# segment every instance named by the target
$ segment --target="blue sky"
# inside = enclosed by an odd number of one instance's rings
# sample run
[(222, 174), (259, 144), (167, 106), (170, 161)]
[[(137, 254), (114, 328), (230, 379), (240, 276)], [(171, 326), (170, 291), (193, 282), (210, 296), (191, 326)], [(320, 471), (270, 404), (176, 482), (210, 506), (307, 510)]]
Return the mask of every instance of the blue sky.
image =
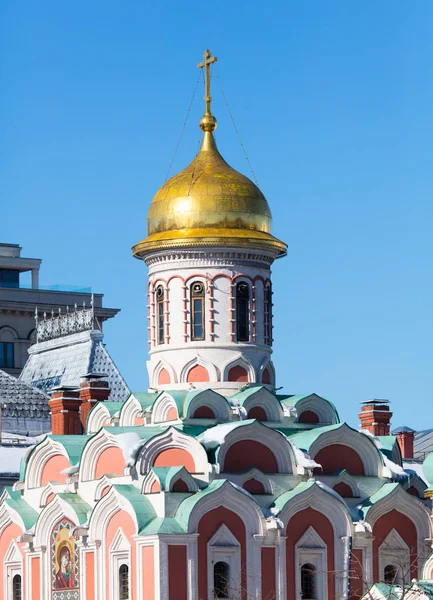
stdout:
[[(207, 46), (219, 57), (218, 72), (255, 172), (274, 214), (274, 233), (289, 244), (288, 256), (274, 264), (275, 318), (275, 362), (279, 384), (288, 393), (316, 392), (336, 402), (343, 419), (356, 426), (360, 401), (374, 397), (392, 400), (393, 426), (433, 427), (430, 408), (433, 397), (432, 339), (433, 179), (433, 4), (427, 0), (409, 3), (391, 1), (219, 2), (208, 8), (204, 2), (54, 1), (19, 3), (7, 0), (0, 5), (0, 155), (1, 241), (22, 244), (23, 255), (43, 258), (41, 284), (89, 285), (105, 295), (105, 304), (123, 309), (106, 327), (106, 344), (132, 389), (146, 389), (146, 267), (131, 257), (130, 247), (145, 236), (146, 214), (153, 195), (164, 180), (197, 78), (196, 66)], [(246, 174), (250, 174), (218, 87), (213, 90), (219, 148), (228, 162)], [(202, 105), (200, 88), (173, 167), (173, 174), (190, 162), (197, 148)]]

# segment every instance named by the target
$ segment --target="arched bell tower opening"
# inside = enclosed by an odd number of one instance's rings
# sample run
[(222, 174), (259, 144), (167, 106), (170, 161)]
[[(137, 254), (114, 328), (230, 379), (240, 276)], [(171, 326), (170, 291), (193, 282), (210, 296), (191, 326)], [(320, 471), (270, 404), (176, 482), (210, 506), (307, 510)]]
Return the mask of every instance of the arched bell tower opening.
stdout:
[[(255, 183), (228, 165), (218, 151), (213, 133), (218, 123), (211, 110), (211, 66), (218, 60), (206, 50), (203, 62), (198, 65), (205, 73), (205, 112), (200, 121), (203, 137), (200, 150), (190, 165), (164, 183), (152, 200), (147, 219), (147, 236), (133, 247), (133, 256), (144, 261), (149, 268), (148, 323), (150, 357), (148, 362), (149, 378), (155, 389), (196, 389), (211, 388), (229, 396), (249, 384), (258, 384), (273, 387), (276, 381), (261, 365), (269, 363), (272, 352), (272, 301), (271, 266), (275, 259), (285, 255), (287, 245), (271, 235), (272, 217), (267, 200)], [(168, 365), (163, 373), (161, 364)]]

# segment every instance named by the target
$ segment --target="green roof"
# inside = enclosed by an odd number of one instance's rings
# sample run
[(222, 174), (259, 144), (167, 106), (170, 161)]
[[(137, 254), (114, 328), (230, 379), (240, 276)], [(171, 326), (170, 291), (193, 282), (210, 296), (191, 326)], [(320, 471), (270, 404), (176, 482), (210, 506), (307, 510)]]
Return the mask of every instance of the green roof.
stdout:
[(177, 534), (182, 534), (186, 532), (186, 530), (179, 523), (176, 518), (165, 518), (157, 517), (147, 524), (144, 528), (139, 531), (139, 534), (143, 536), (148, 535), (152, 535), (159, 534), (157, 535), (166, 534), (170, 535)]
[(171, 481), (176, 474), (185, 469), (183, 466), (176, 466), (172, 467), (152, 467), (151, 469), (155, 474), (160, 482), (161, 490), (164, 491), (169, 490)]
[(274, 395), (262, 385), (257, 385), (259, 386), (254, 386), (248, 387), (228, 397), (228, 402), (233, 402), (233, 400), (237, 400), (239, 404), (243, 405), (246, 400), (251, 396), (264, 388), (269, 394)]
[(38, 514), (22, 497), (20, 492), (13, 491), (11, 487), (6, 487), (4, 491), (6, 491), (9, 498), (6, 498), (4, 501), (7, 505), (18, 513), (22, 520), (24, 524), (26, 530), (30, 529), (36, 522), (38, 518)]
[(363, 501), (359, 507), (359, 509), (364, 519), (365, 519), (370, 509), (378, 502), (387, 496), (395, 490), (395, 489), (401, 485), (398, 483), (385, 483), (377, 492), (368, 498)]
[(152, 405), (156, 399), (160, 396), (162, 392), (155, 392), (151, 393), (141, 392), (132, 392), (128, 400), (132, 395), (136, 399), (142, 408), (145, 409)]
[(112, 487), (129, 501), (135, 512), (138, 525), (138, 533), (151, 521), (155, 518), (155, 511), (150, 501), (146, 497), (142, 495), (139, 489), (132, 485), (128, 485), (114, 484)]
[(84, 435), (48, 435), (43, 437), (35, 446), (31, 447), (30, 451), (22, 458), (20, 466), (20, 479), (22, 482), (25, 478), (27, 466), (30, 458), (33, 453), (38, 447), (41, 444), (48, 438), (58, 442), (64, 447), (69, 459), (71, 467), (79, 462), (83, 448), (92, 435), (82, 434)]
[(433, 486), (433, 453), (430, 453), (425, 459), (422, 466), (423, 468), (423, 472), (428, 482), (430, 487)]
[(280, 495), (275, 501), (273, 506), (274, 506), (280, 510), (285, 506), (285, 504), (296, 496), (306, 491), (316, 484), (314, 481), (304, 482), (300, 483), (294, 488)]
[(376, 436), (382, 446), (381, 451), (389, 460), (393, 460), (393, 451), (396, 445), (399, 448), (397, 437), (393, 435), (389, 435), (387, 436)]
[(92, 509), (78, 494), (64, 493), (58, 493), (57, 495), (71, 506), (76, 513), (78, 517), (80, 525), (86, 523), (92, 511)]
[(297, 403), (304, 399), (314, 395), (320, 398), (329, 404), (333, 411), (337, 421), (339, 423), (340, 421), (337, 409), (335, 405), (329, 400), (313, 392), (313, 393), (294, 395), (276, 395), (277, 399), (283, 404), (289, 406), (296, 407)]
[(308, 452), (313, 443), (323, 434), (329, 431), (335, 430), (343, 427), (345, 424), (339, 423), (333, 425), (329, 425), (308, 430), (305, 430), (301, 432), (298, 431), (294, 434), (289, 436), (289, 440), (295, 444), (296, 446), (305, 451)]

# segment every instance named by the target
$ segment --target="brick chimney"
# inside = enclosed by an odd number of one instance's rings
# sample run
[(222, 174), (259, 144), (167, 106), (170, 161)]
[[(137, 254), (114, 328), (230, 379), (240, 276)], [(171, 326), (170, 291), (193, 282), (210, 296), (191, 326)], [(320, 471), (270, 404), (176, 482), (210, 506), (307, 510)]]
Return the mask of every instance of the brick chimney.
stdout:
[(48, 403), (51, 413), (52, 433), (55, 435), (74, 435), (81, 434), (82, 430), (79, 411), (81, 402), (78, 389), (70, 386), (63, 386), (52, 389), (51, 398)]
[(386, 400), (380, 400), (374, 399), (360, 403), (362, 404), (361, 411), (358, 416), (359, 416), (361, 424), (361, 429), (367, 430), (376, 436), (384, 436), (390, 434), (390, 422), (392, 415), (388, 405), (390, 401)]
[(401, 452), (403, 459), (410, 459), (414, 458), (414, 439), (415, 431), (409, 427), (403, 426), (392, 431), (392, 434), (396, 436)]
[(99, 401), (107, 401), (110, 394), (110, 390), (108, 382), (106, 380), (108, 376), (106, 374), (98, 373), (90, 373), (81, 378), (79, 392), (79, 396), (81, 401), (80, 414), (81, 423), (84, 431), (86, 430), (86, 426), (88, 415), (95, 404)]

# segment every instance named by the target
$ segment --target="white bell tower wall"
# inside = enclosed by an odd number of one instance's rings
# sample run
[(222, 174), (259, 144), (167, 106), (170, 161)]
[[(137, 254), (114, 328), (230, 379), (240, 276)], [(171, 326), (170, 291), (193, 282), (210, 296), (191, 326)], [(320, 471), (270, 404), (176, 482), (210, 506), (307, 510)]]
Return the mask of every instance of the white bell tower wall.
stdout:
[(272, 310), (271, 265), (276, 255), (267, 249), (223, 248), (219, 247), (173, 250), (158, 250), (146, 256), (145, 261), (149, 268), (148, 303), (148, 337), (150, 357), (148, 365), (150, 388), (160, 390), (213, 388), (220, 393), (232, 394), (249, 383), (262, 383), (271, 389), (275, 387), (275, 373), (271, 362), (272, 346)]

